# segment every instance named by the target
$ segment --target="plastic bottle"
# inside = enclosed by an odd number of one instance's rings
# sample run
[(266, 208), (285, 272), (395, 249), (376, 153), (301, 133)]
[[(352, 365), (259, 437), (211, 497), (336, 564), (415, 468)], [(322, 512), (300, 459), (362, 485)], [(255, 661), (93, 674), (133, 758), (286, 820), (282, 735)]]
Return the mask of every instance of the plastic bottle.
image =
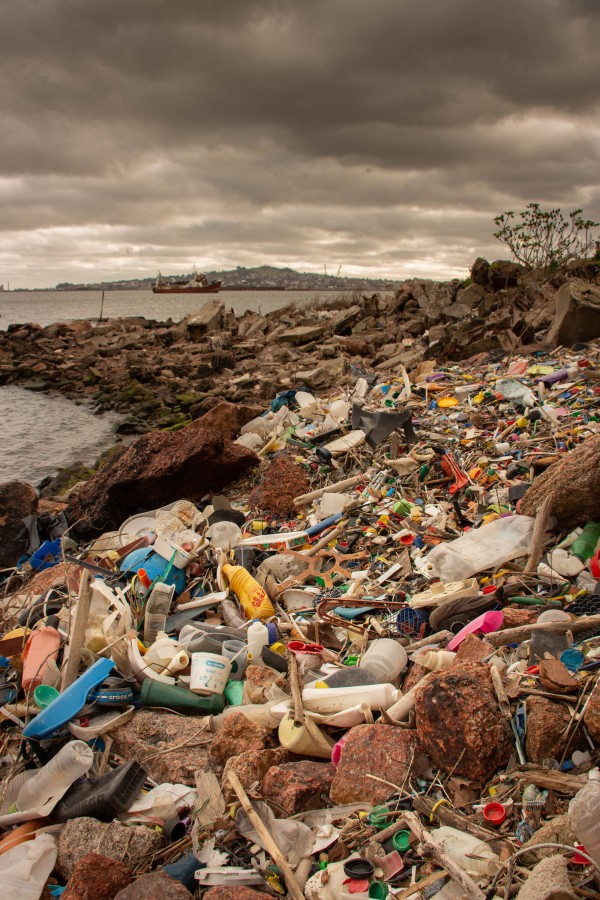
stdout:
[(600, 539), (600, 523), (592, 522), (588, 522), (584, 527), (581, 533), (572, 544), (571, 550), (572, 554), (578, 557), (581, 561), (585, 562), (593, 556)]
[(600, 775), (596, 769), (587, 784), (580, 790), (570, 802), (568, 811), (571, 828), (591, 858), (600, 866)]
[(500, 518), (480, 528), (469, 531), (453, 541), (437, 545), (428, 555), (427, 560), (436, 575), (444, 582), (454, 582), (463, 580), (482, 570), (496, 567), (506, 562), (529, 553), (534, 522), (533, 518), (527, 516), (515, 515)]
[(47, 881), (55, 865), (57, 856), (57, 846), (54, 837), (48, 834), (40, 834), (33, 840), (14, 847), (0, 857), (0, 888), (6, 897), (20, 898), (18, 900), (39, 900)]
[(266, 592), (247, 570), (240, 566), (233, 566), (229, 564), (224, 564), (222, 570), (231, 588), (236, 595), (248, 618), (268, 619), (276, 613)]
[(241, 713), (252, 722), (262, 725), (270, 729), (277, 728), (281, 719), (281, 715), (277, 716), (271, 712), (272, 707), (276, 706), (279, 701), (272, 701), (262, 704), (247, 704), (227, 707), (222, 714), (213, 716), (212, 723), (214, 731), (218, 731), (222, 726), (229, 715)]
[(157, 636), (157, 638), (147, 651), (143, 658), (145, 663), (158, 673), (168, 675), (183, 670), (189, 663), (189, 657), (185, 650), (180, 646), (178, 642), (170, 639), (164, 632), (160, 631)]
[(307, 710), (324, 714), (330, 714), (348, 709), (361, 704), (373, 709), (387, 709), (400, 697), (400, 692), (390, 684), (385, 684), (358, 686), (353, 686), (346, 688), (304, 688), (302, 695), (303, 705)]
[(159, 582), (152, 588), (146, 604), (144, 616), (144, 643), (148, 645), (152, 644), (156, 639), (158, 633), (164, 631), (167, 616), (168, 616), (174, 593), (174, 585), (170, 586)]
[(393, 639), (385, 638), (379, 638), (371, 643), (361, 660), (359, 667), (371, 672), (377, 678), (379, 683), (383, 684), (391, 682), (403, 671), (407, 664), (407, 654), (403, 646)]
[(500, 860), (488, 844), (469, 834), (448, 826), (443, 826), (431, 832), (431, 840), (438, 846), (442, 848), (455, 863), (465, 870), (484, 875), (492, 876), (496, 873)]
[(41, 684), (53, 682), (56, 669), (52, 664), (57, 658), (61, 640), (59, 632), (54, 625), (58, 620), (53, 616), (48, 620), (53, 624), (47, 624), (41, 628), (34, 631), (30, 634), (22, 654), (23, 665), (22, 680), (22, 686), (25, 693), (32, 691)]
[(41, 810), (54, 799), (50, 809), (43, 810), (47, 813), (53, 808), (73, 782), (85, 774), (92, 767), (94, 756), (93, 751), (85, 742), (77, 740), (67, 744), (43, 767), (32, 777), (27, 779), (20, 788), (16, 797), (15, 806), (18, 811)]
[(431, 671), (437, 671), (447, 669), (453, 665), (456, 655), (454, 652), (443, 650), (430, 650), (422, 656), (417, 658), (417, 663), (421, 666)]
[(266, 625), (257, 619), (251, 623), (248, 629), (248, 656), (249, 664), (254, 665), (263, 665), (262, 658), (262, 648), (269, 645), (269, 633)]

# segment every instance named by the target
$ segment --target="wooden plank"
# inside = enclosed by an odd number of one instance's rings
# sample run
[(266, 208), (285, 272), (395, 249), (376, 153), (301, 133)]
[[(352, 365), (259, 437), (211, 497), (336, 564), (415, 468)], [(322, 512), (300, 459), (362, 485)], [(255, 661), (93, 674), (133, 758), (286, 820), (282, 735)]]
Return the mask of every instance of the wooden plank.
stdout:
[(213, 773), (208, 771), (201, 770), (196, 772), (195, 777), (196, 787), (198, 794), (199, 802), (195, 817), (200, 827), (211, 825), (217, 819), (224, 815), (226, 809), (226, 805), (219, 781)]

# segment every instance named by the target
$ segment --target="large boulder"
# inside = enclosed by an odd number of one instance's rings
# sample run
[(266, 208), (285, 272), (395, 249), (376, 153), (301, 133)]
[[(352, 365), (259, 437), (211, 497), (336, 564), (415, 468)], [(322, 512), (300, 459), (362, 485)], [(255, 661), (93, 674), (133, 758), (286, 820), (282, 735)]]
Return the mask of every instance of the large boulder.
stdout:
[(90, 852), (76, 863), (66, 889), (61, 896), (63, 900), (113, 900), (116, 895), (133, 881), (133, 876), (130, 868), (121, 861), (103, 856), (95, 852)]
[(600, 287), (592, 285), (585, 281), (574, 279), (561, 286), (556, 295), (555, 317), (546, 338), (548, 344), (553, 345), (571, 346), (578, 342), (588, 342), (600, 336)]
[(151, 858), (153, 854), (164, 848), (166, 840), (162, 834), (143, 825), (126, 826), (116, 821), (105, 823), (89, 817), (80, 817), (69, 820), (64, 826), (58, 840), (58, 852), (56, 871), (67, 880), (71, 878), (78, 863), (90, 853), (101, 853), (103, 857), (120, 861), (132, 868), (139, 865), (141, 859), (145, 857)]
[(220, 774), (229, 758), (250, 751), (261, 751), (273, 746), (271, 730), (253, 722), (240, 712), (232, 714), (226, 717), (223, 724), (213, 739), (209, 751), (209, 758), (213, 770)]
[(551, 496), (550, 514), (556, 518), (560, 527), (570, 529), (580, 525), (584, 525), (589, 521), (597, 521), (600, 508), (600, 479), (598, 475), (600, 468), (600, 434), (590, 437), (569, 454), (556, 461), (537, 478), (524, 496), (518, 511), (525, 515), (534, 516), (537, 510), (547, 496)]
[(5, 568), (13, 567), (24, 552), (27, 545), (26, 534), (24, 530), (23, 519), (28, 516), (36, 514), (38, 502), (37, 493), (31, 485), (22, 481), (12, 481), (0, 484), (0, 567)]
[(465, 777), (473, 781), (484, 783), (508, 762), (512, 746), (510, 730), (500, 712), (492, 684), (488, 666), (484, 664), (466, 663), (462, 667), (435, 673), (418, 687), (415, 707), (417, 731), (421, 746), (434, 765), (445, 772)]
[(232, 440), (238, 436), (242, 427), (249, 422), (263, 413), (263, 408), (239, 403), (232, 403), (222, 400), (200, 417), (200, 425), (206, 428), (217, 431), (227, 440)]
[[(526, 744), (525, 748), (528, 762), (541, 763), (546, 759), (555, 759), (560, 760), (569, 740), (566, 730), (571, 718), (567, 705), (551, 701), (545, 698), (531, 696), (526, 699), (527, 729)], [(569, 745), (572, 752), (578, 749), (585, 749), (586, 745), (584, 736), (579, 731)]]
[(497, 260), (491, 263), (488, 273), (488, 281), (493, 291), (497, 291), (516, 286), (519, 278), (524, 270), (523, 265), (507, 260)]
[(200, 418), (178, 432), (154, 432), (138, 437), (117, 460), (109, 460), (81, 489), (65, 511), (77, 534), (83, 537), (94, 533), (117, 528), (126, 518), (141, 508), (153, 509), (182, 498), (196, 500), (240, 476), (257, 463), (257, 458), (253, 451), (228, 441), (216, 431), (205, 428)]

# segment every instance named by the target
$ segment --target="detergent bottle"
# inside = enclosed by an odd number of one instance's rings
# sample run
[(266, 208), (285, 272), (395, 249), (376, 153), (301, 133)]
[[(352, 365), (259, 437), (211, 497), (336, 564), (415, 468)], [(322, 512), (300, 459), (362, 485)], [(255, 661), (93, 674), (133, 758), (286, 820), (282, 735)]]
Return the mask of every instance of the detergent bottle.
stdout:
[(251, 619), (256, 618), (263, 620), (271, 617), (276, 613), (266, 592), (247, 570), (240, 566), (235, 566), (225, 563), (222, 568), (223, 574), (227, 579), (232, 590), (236, 595), (245, 612), (247, 618)]

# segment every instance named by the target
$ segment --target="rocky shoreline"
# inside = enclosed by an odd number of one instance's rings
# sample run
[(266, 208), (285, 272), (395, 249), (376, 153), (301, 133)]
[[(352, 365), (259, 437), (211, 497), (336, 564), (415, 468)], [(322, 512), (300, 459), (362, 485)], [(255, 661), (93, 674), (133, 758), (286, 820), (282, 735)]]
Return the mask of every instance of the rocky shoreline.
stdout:
[(209, 300), (197, 315), (175, 323), (135, 317), (109, 320), (95, 324), (85, 319), (43, 327), (33, 323), (9, 326), (0, 336), (0, 385), (15, 384), (36, 391), (54, 392), (90, 405), (98, 414), (111, 409), (124, 418), (116, 427), (117, 440), (155, 430), (178, 430), (203, 416), (219, 402), (265, 404), (281, 390), (302, 386), (315, 391), (352, 383), (360, 372), (409, 369), (422, 360), (464, 360), (485, 352), (505, 356), (595, 338), (599, 332), (600, 290), (597, 286), (598, 262), (580, 259), (559, 272), (527, 271), (513, 262), (476, 260), (466, 281), (435, 282), (412, 278), (393, 294), (344, 295), (331, 303), (308, 308), (286, 307), (265, 315), (247, 311), (239, 318), (220, 300)]

